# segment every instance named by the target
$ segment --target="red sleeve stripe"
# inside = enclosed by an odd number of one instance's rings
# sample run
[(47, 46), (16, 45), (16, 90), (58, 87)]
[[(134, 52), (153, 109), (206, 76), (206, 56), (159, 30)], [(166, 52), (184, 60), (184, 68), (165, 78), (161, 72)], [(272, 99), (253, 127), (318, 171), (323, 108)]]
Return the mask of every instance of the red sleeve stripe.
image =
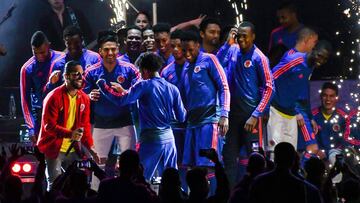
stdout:
[(282, 74), (287, 71), (291, 68), (304, 62), (304, 61), (303, 57), (299, 57), (293, 60), (281, 67), (273, 73), (274, 80), (275, 79), (276, 79)]
[(170, 66), (174, 64), (174, 61), (172, 62), (163, 68), (160, 74), (161, 77), (163, 77), (163, 75), (164, 71), (170, 67)]
[(315, 108), (313, 109), (312, 110), (312, 115), (314, 116), (318, 114), (319, 112), (319, 108)]
[[(64, 59), (66, 56), (66, 54), (65, 54), (61, 52), (57, 52), (60, 53), (62, 53), (59, 57), (58, 57), (51, 63), (48, 74), (46, 81), (46, 84), (48, 83), (49, 83), (49, 79), (51, 74), (53, 71), (53, 69), (56, 63), (62, 59)], [(46, 85), (45, 86), (43, 88), (43, 92), (47, 91), (46, 90)]]
[(218, 125), (217, 123), (213, 123), (212, 125), (213, 129), (212, 134), (212, 139), (211, 148), (214, 148), (216, 151), (218, 148)]
[(340, 115), (344, 117), (346, 116), (346, 114), (343, 110), (336, 108), (336, 112)]
[(118, 61), (119, 65), (130, 67), (135, 73), (137, 80), (139, 80), (141, 78), (140, 73), (136, 67), (132, 64), (124, 61)]
[(310, 140), (310, 136), (308, 131), (306, 127), (306, 125), (302, 125), (304, 126), (301, 126), (301, 130), (304, 137), (305, 142), (306, 141), (309, 141)]
[(97, 63), (93, 65), (92, 65), (85, 70), (85, 76), (83, 77), (86, 77), (89, 72), (98, 68), (101, 67), (101, 61)]
[(105, 83), (104, 84), (105, 90), (110, 93), (110, 94), (114, 96), (119, 97), (126, 95), (128, 92), (128, 91), (123, 92), (119, 92), (115, 91), (115, 90)]
[(272, 77), (270, 71), (269, 64), (267, 63), (267, 59), (265, 55), (257, 48), (256, 47), (255, 52), (260, 56), (261, 60), (262, 66), (264, 72), (265, 78), (265, 83), (266, 89), (264, 90), (263, 97), (261, 101), (259, 107), (258, 105), (258, 109), (260, 112), (264, 112), (263, 111), (269, 102), (273, 90), (272, 89)]
[(35, 62), (35, 57), (31, 57), (22, 67), (21, 69), (20, 80), (21, 101), (23, 113), (24, 113), (24, 118), (29, 128), (34, 128), (34, 125), (32, 120), (26, 97), (26, 76), (26, 72), (28, 68), (31, 64)]
[(288, 55), (292, 55), (292, 54), (296, 53), (294, 49), (290, 49), (288, 52)]
[(228, 84), (225, 73), (222, 67), (215, 56), (211, 54), (203, 54), (210, 56), (211, 59), (215, 65), (216, 68), (220, 76), (224, 90), (224, 109), (228, 111), (230, 111), (230, 93)]

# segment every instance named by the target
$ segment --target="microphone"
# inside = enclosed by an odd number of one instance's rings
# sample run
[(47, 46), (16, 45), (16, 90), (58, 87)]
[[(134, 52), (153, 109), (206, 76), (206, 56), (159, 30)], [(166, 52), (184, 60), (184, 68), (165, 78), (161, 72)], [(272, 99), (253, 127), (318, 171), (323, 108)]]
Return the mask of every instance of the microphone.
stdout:
[[(65, 156), (69, 156), (68, 155), (72, 149), (73, 149), (75, 145), (78, 141), (74, 140), (71, 140), (71, 143), (67, 150), (65, 154)], [(82, 133), (84, 130), (84, 128), (79, 128), (78, 131), (80, 133)]]

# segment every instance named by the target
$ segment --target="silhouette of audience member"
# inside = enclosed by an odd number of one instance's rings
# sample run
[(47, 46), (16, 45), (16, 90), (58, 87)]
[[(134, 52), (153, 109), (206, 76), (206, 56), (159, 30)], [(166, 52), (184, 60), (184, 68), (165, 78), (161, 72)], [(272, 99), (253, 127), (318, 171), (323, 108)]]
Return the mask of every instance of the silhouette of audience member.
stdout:
[(120, 176), (116, 178), (109, 179), (103, 180), (100, 184), (98, 192), (98, 201), (100, 202), (113, 203), (117, 202), (128, 203), (150, 203), (159, 202), (159, 201), (155, 193), (148, 188), (144, 183), (139, 183), (138, 177), (143, 176), (138, 153), (132, 150), (126, 150), (121, 154), (120, 159)]
[(250, 155), (248, 162), (247, 171), (247, 173), (243, 178), (234, 188), (230, 197), (229, 202), (230, 203), (237, 203), (239, 202), (244, 203), (248, 203), (249, 201), (248, 195), (249, 193), (250, 186), (256, 176), (264, 172), (265, 171), (266, 161), (264, 157), (260, 154), (256, 152), (255, 152)]
[(319, 158), (315, 157), (311, 157), (308, 161), (305, 162), (304, 168), (307, 175), (306, 176), (306, 180), (321, 190), (324, 179), (323, 179), (325, 172), (325, 164)]
[[(63, 186), (63, 195), (65, 195), (65, 197), (58, 198), (55, 202), (58, 203), (84, 203), (91, 202), (91, 201), (88, 197), (88, 193), (90, 189), (90, 186), (88, 182), (88, 177), (84, 170), (83, 170), (76, 168), (76, 169), (72, 171), (70, 175), (67, 177)], [(93, 203), (96, 200), (92, 200)]]
[(21, 202), (21, 198), (23, 193), (23, 188), (22, 190), (23, 185), (21, 180), (19, 176), (14, 175), (10, 175), (5, 178), (3, 189), (3, 198), (0, 202), (9, 203), (17, 203)]
[(351, 178), (342, 183), (341, 186), (341, 195), (344, 200), (345, 198), (345, 203), (359, 203), (360, 201), (360, 184), (358, 180)]
[(184, 203), (187, 198), (187, 194), (186, 193), (182, 191), (181, 186), (180, 176), (178, 170), (174, 168), (168, 168), (163, 172), (159, 191), (159, 197), (161, 201), (161, 203)]
[(211, 149), (211, 151), (205, 156), (215, 163), (215, 169), (216, 185), (217, 183), (215, 195), (208, 197), (209, 190), (209, 186), (207, 176), (208, 173), (207, 168), (203, 168), (197, 167), (192, 169), (188, 172), (186, 176), (186, 180), (190, 189), (189, 199), (185, 203), (227, 203), (230, 191), (229, 187), (229, 183), (226, 176), (224, 169), (219, 161), (217, 153), (215, 149)]
[(270, 172), (262, 174), (255, 178), (254, 182), (250, 188), (249, 198), (251, 203), (290, 203), (288, 202), (295, 203), (319, 203), (317, 202), (323, 203), (322, 198), (318, 189), (312, 185), (296, 177), (291, 173), (291, 169), (294, 163), (295, 159), (295, 149), (290, 143), (282, 142), (275, 146), (275, 169)]

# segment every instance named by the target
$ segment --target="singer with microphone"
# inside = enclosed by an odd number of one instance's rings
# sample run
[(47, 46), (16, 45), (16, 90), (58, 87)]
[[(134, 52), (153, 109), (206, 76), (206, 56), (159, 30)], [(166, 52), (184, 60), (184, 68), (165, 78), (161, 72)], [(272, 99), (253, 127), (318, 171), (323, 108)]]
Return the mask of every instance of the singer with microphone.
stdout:
[(93, 141), (91, 133), (90, 120), (90, 98), (81, 90), (83, 83), (83, 69), (78, 61), (69, 61), (64, 68), (64, 84), (56, 88), (46, 96), (43, 105), (43, 111), (41, 123), (41, 128), (37, 144), (40, 151), (45, 154), (48, 186), (48, 191), (56, 177), (62, 173), (61, 168), (66, 169), (73, 161), (88, 158), (94, 158), (98, 163), (98, 157), (93, 147)]

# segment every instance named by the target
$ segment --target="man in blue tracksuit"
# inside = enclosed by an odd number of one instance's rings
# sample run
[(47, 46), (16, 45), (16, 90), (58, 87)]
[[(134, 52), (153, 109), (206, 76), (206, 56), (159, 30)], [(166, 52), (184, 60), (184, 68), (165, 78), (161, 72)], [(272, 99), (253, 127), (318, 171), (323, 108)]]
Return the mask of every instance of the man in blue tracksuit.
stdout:
[[(153, 53), (146, 53), (140, 62), (140, 68), (141, 74), (144, 80), (139, 82), (134, 85), (127, 91), (118, 85), (109, 86), (109, 82), (104, 79), (99, 79), (97, 83), (102, 93), (112, 102), (118, 106), (126, 105), (139, 100), (140, 134), (139, 139), (140, 143), (139, 154), (142, 163), (144, 167), (144, 176), (149, 181), (157, 169), (160, 176), (165, 168), (172, 167), (177, 168), (176, 162), (177, 156), (174, 137), (171, 126), (171, 122), (174, 118), (180, 122), (184, 122), (186, 113), (183, 105), (179, 91), (175, 86), (168, 82), (164, 78), (160, 78), (158, 71), (162, 67), (162, 62), (160, 57)], [(116, 89), (115, 91), (111, 87)]]
[[(308, 81), (314, 67), (319, 67), (327, 61), (331, 51), (331, 45), (325, 41), (320, 41), (309, 54), (298, 52), (284, 57), (277, 66), (272, 69), (276, 89), (274, 97), (271, 104), (269, 121), (267, 126), (268, 134), (268, 145), (270, 150), (278, 143), (283, 141), (291, 143), (295, 147), (297, 147), (297, 140), (298, 135), (297, 130), (297, 125), (295, 116), (297, 113), (295, 108), (296, 104), (304, 89), (308, 87)], [(311, 141), (315, 138), (313, 136), (307, 133), (303, 133), (306, 137), (304, 138), (305, 142)], [(310, 104), (303, 104), (303, 106), (310, 107)]]
[(60, 86), (64, 82), (62, 77), (65, 64), (69, 61), (74, 60), (78, 61), (85, 70), (90, 66), (97, 63), (101, 61), (101, 58), (99, 54), (90, 50), (83, 48), (82, 41), (83, 43), (83, 36), (80, 29), (77, 27), (73, 25), (66, 27), (63, 33), (63, 37), (67, 50), (66, 54), (58, 58), (52, 63), (50, 68), (51, 74), (49, 78), (49, 81), (46, 86), (46, 92), (50, 91), (56, 87)]
[[(184, 79), (184, 69), (188, 64), (185, 57), (183, 53), (181, 42), (182, 32), (181, 30), (176, 30), (171, 33), (170, 40), (171, 45), (173, 50), (172, 53), (175, 59), (175, 61), (171, 63), (167, 66), (161, 71), (160, 76), (177, 87), (183, 99), (184, 95), (183, 81)], [(182, 166), (184, 146), (185, 135), (186, 129), (186, 122), (172, 122), (172, 127), (175, 139), (175, 143), (177, 151), (178, 156), (177, 161), (179, 168), (179, 173), (181, 178), (182, 188), (187, 192), (186, 177), (187, 167)]]
[(118, 146), (120, 153), (128, 149), (135, 149), (136, 137), (133, 121), (131, 114), (131, 105), (122, 106), (120, 108), (99, 92), (96, 82), (99, 78), (104, 78), (109, 82), (121, 84), (124, 88), (128, 88), (140, 79), (140, 74), (135, 66), (129, 63), (117, 59), (118, 46), (116, 33), (105, 31), (100, 33), (98, 38), (99, 52), (102, 58), (102, 61), (86, 69), (84, 77), (85, 77), (85, 84), (84, 91), (89, 95), (93, 105), (94, 122), (93, 137), (95, 146), (101, 160), (106, 163), (105, 171), (111, 176), (114, 175), (116, 160), (116, 156), (110, 150), (112, 145)]
[[(216, 149), (220, 158), (222, 150), (222, 137), (219, 135), (225, 135), (228, 129), (228, 113), (230, 109), (230, 93), (225, 73), (217, 58), (212, 54), (205, 53), (200, 51), (200, 45), (197, 33), (189, 31), (183, 34), (182, 44), (185, 56), (189, 64), (185, 69), (184, 85), (185, 97), (184, 99), (186, 108), (188, 112), (187, 121), (187, 125), (184, 148), (183, 164), (190, 167), (195, 166), (209, 167), (211, 169), (215, 165), (208, 158), (199, 156), (199, 150), (212, 148)], [(214, 177), (210, 169), (210, 173), (209, 176)]]
[(51, 50), (49, 41), (43, 32), (38, 31), (33, 34), (31, 41), (31, 45), (33, 52), (34, 56), (29, 59), (22, 67), (20, 73), (20, 92), (22, 109), (26, 125), (29, 131), (29, 136), (33, 137), (32, 141), (35, 143), (40, 129), (41, 121), (41, 112), (43, 99), (45, 98), (46, 94), (44, 91), (50, 74), (50, 67), (53, 62), (64, 53)]
[(268, 58), (254, 45), (255, 35), (255, 29), (253, 24), (249, 22), (244, 22), (240, 24), (237, 35), (237, 40), (241, 51), (233, 50), (236, 54), (236, 58), (229, 61), (229, 66), (226, 68), (227, 72), (227, 77), (230, 89), (231, 97), (231, 109), (229, 119), (229, 131), (227, 135), (223, 153), (225, 166), (226, 171), (230, 181), (230, 185), (233, 186), (238, 182), (242, 174), (239, 174), (238, 159), (241, 147), (245, 147), (248, 156), (252, 150), (251, 143), (256, 142), (261, 146), (263, 142), (263, 130), (262, 119), (264, 112), (268, 107), (274, 91), (274, 84), (271, 72), (269, 66)]
[(313, 118), (316, 122), (318, 126), (318, 134), (316, 135), (316, 139), (320, 150), (318, 154), (319, 154), (321, 158), (325, 158), (330, 161), (331, 165), (335, 163), (336, 154), (340, 154), (342, 149), (346, 146), (343, 138), (347, 127), (346, 121), (348, 117), (346, 112), (340, 108), (336, 106), (338, 99), (338, 89), (337, 85), (329, 82), (325, 82), (322, 86), (320, 96), (321, 102), (321, 106), (313, 109), (312, 112)]
[[(296, 118), (298, 126), (298, 142), (297, 147), (298, 151), (305, 151), (303, 162), (307, 160), (309, 156), (316, 154), (318, 151), (318, 147), (316, 141), (315, 136), (317, 132), (317, 127), (316, 123), (312, 118), (311, 110), (310, 106), (310, 81), (307, 81), (306, 86), (302, 90), (296, 103), (296, 107), (295, 108), (297, 113)], [(318, 34), (312, 29), (308, 27), (303, 27), (299, 32), (295, 47), (289, 50), (285, 53), (283, 57), (299, 52), (304, 53), (310, 53), (316, 44), (318, 40)], [(310, 79), (311, 73), (309, 78)]]

